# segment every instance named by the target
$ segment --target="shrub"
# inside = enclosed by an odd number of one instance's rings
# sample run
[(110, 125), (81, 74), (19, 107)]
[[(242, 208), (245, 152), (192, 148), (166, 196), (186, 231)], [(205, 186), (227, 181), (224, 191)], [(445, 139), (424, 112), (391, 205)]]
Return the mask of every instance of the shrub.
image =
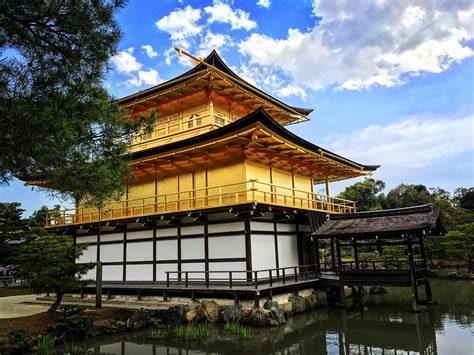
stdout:
[(91, 317), (81, 315), (85, 307), (73, 306), (64, 306), (60, 311), (53, 314), (53, 324), (48, 329), (49, 332), (57, 338), (63, 340), (78, 340), (87, 336), (92, 327), (93, 321)]
[(38, 354), (45, 355), (45, 354), (49, 354), (53, 351), (55, 342), (53, 338), (48, 335), (43, 335), (38, 338), (37, 348), (38, 346)]
[(12, 354), (21, 354), (30, 352), (33, 346), (33, 340), (31, 334), (27, 330), (20, 328), (11, 330), (8, 334), (8, 344), (11, 350)]

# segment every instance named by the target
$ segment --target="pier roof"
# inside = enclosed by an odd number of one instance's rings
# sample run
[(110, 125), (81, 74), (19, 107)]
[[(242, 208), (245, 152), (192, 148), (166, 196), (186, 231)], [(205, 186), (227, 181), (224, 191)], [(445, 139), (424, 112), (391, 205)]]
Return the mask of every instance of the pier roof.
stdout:
[(416, 233), (433, 234), (445, 234), (447, 231), (441, 217), (440, 213), (435, 206), (431, 204), (410, 207), (384, 210), (333, 215), (316, 231), (311, 235), (321, 238), (333, 237), (348, 238), (362, 236), (366, 237), (389, 236), (402, 236)]

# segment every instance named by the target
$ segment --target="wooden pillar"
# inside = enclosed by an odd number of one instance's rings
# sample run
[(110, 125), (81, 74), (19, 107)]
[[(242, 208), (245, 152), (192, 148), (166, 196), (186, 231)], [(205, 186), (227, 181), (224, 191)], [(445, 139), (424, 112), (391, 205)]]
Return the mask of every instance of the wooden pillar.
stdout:
[(209, 247), (208, 228), (208, 219), (207, 214), (204, 218), (204, 246), (205, 266), (205, 271), (206, 271), (205, 275), (206, 285), (209, 285), (209, 272), (208, 274), (209, 268)]
[(412, 240), (411, 236), (407, 236), (407, 245), (409, 257), (410, 276), (412, 292), (412, 307), (414, 311), (417, 311), (418, 307), (418, 291), (417, 289), (416, 278), (414, 260), (413, 253)]
[(317, 270), (315, 271), (319, 273), (321, 271), (320, 262), (319, 244), (319, 239), (314, 237), (310, 237), (313, 238), (315, 238), (314, 241), (315, 258), (316, 266)]
[[(250, 217), (246, 216), (244, 220), (245, 240), (246, 262), (246, 267), (247, 271), (252, 271), (252, 261), (251, 240), (251, 228)], [(248, 272), (247, 277), (248, 281), (252, 281), (252, 273)]]
[[(277, 220), (275, 214), (273, 214), (273, 224), (274, 242), (275, 256), (276, 264), (276, 268), (279, 268), (279, 258), (278, 241), (278, 237)], [(279, 277), (279, 270), (277, 270), (277, 274)]]
[(157, 244), (157, 231), (156, 222), (154, 222), (153, 231), (153, 281), (156, 282), (157, 280), (156, 265), (157, 267), (156, 259), (157, 261), (157, 252), (156, 248)]
[(326, 177), (325, 182), (325, 191), (327, 196), (331, 196), (330, 195), (329, 180), (328, 177)]
[(182, 260), (181, 236), (181, 223), (180, 219), (178, 219), (177, 224), (177, 263), (178, 279), (179, 281), (181, 278), (182, 264)]
[(425, 284), (426, 302), (430, 304), (433, 300), (432, 299), (432, 294), (430, 284), (428, 277), (428, 270), (426, 256), (425, 252), (423, 236), (419, 234), (419, 243), (421, 258), (423, 259), (425, 272), (426, 277)]
[(330, 244), (331, 260), (332, 268), (335, 269), (336, 269), (336, 260), (335, 253), (334, 242), (334, 238), (330, 238)]
[(337, 259), (339, 274), (339, 295), (341, 304), (344, 306), (347, 304), (344, 290), (344, 286), (342, 278), (342, 273), (343, 275), (342, 268), (342, 258), (340, 246), (339, 239), (335, 238), (336, 245)]
[(125, 224), (125, 228), (123, 238), (123, 273), (122, 278), (124, 283), (126, 280), (127, 262), (127, 228)]
[(101, 308), (102, 304), (102, 264), (100, 261), (96, 263), (96, 308)]
[(357, 241), (354, 237), (352, 240), (353, 248), (354, 257), (355, 261), (355, 265), (356, 269), (359, 269), (359, 263), (358, 265), (359, 260), (358, 256)]

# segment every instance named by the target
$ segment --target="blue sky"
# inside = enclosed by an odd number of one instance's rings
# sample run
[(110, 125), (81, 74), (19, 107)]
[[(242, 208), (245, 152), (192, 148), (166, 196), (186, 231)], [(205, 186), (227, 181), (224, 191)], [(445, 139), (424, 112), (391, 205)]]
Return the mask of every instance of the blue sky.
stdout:
[[(314, 108), (310, 122), (290, 126), (292, 131), (317, 144), (362, 163), (383, 165), (373, 176), (387, 182), (387, 190), (401, 183), (418, 183), (450, 190), (474, 185), (474, 8), (472, 1), (403, 0), (345, 1), (280, 1), (276, 0), (234, 1), (130, 1), (117, 17), (124, 35), (117, 52), (111, 61), (105, 85), (116, 98), (150, 87), (190, 69), (190, 63), (184, 58), (178, 58), (170, 48), (176, 44), (199, 56), (205, 56), (214, 48), (240, 76), (267, 92), (292, 105)], [(6, 187), (0, 187), (0, 201), (20, 201), (28, 214), (44, 204), (51, 205), (56, 202), (43, 192), (33, 191), (17, 181)], [(334, 184), (333, 193), (337, 193), (355, 179)]]

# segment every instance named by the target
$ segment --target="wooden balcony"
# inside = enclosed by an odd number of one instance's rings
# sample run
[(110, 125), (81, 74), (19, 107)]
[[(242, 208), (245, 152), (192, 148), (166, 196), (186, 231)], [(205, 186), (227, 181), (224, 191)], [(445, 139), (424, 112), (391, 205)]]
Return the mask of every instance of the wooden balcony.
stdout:
[(45, 227), (57, 227), (103, 221), (119, 220), (125, 218), (149, 216), (160, 214), (197, 210), (256, 202), (279, 206), (331, 213), (351, 213), (356, 211), (355, 202), (338, 198), (317, 194), (253, 180), (244, 182), (177, 192), (168, 194), (156, 195), (110, 203), (101, 211), (89, 208), (79, 208), (56, 211), (52, 211), (47, 214)]

